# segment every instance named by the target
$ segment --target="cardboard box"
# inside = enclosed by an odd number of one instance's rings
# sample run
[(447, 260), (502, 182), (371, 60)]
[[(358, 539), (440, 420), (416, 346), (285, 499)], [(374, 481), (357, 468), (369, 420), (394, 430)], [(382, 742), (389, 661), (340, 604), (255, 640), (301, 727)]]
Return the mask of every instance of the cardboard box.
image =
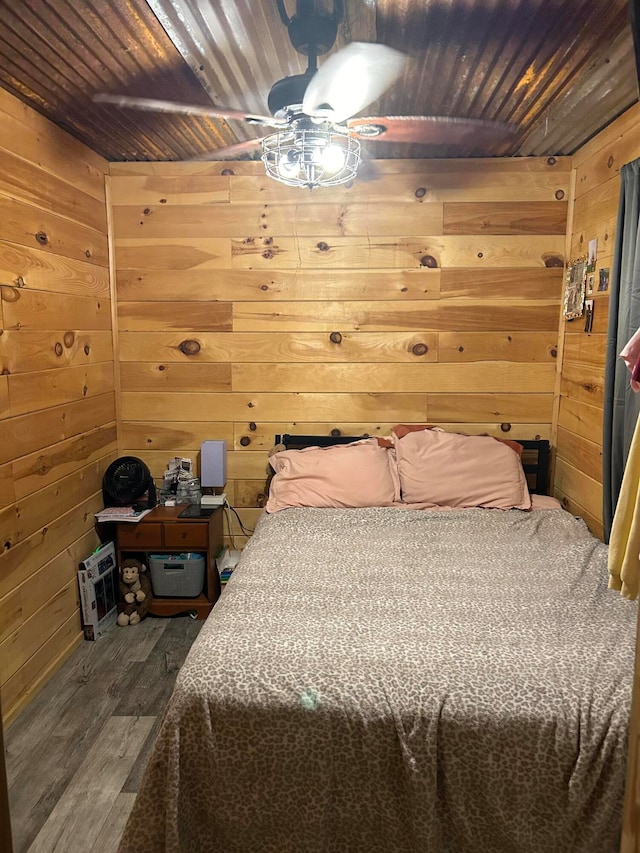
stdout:
[(117, 609), (119, 594), (119, 582), (114, 543), (108, 542), (103, 544), (79, 564), (78, 577), (84, 635), (86, 640), (96, 640), (117, 618)]

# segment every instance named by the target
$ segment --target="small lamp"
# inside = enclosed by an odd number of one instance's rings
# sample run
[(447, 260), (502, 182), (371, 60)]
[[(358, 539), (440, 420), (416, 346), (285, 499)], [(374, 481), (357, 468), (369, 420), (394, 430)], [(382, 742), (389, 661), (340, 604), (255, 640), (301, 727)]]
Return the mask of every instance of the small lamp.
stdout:
[[(207, 440), (201, 443), (201, 486), (205, 488), (222, 488), (226, 484), (227, 476), (227, 444), (225, 440)], [(202, 495), (201, 506), (219, 506), (224, 503), (225, 495)]]

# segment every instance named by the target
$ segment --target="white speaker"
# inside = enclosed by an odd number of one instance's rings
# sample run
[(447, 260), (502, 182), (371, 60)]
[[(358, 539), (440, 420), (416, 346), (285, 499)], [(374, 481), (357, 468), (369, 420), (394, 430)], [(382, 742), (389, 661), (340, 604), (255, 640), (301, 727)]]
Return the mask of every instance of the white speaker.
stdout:
[(227, 475), (227, 444), (225, 440), (207, 440), (201, 443), (201, 486), (209, 488), (223, 487), (226, 483)]

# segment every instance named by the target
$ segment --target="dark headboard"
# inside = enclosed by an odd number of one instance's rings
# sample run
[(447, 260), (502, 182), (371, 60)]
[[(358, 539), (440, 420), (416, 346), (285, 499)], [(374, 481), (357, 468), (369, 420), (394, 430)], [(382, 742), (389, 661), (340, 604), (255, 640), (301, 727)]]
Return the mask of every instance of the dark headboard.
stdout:
[[(548, 494), (550, 453), (550, 443), (546, 440), (529, 440), (513, 439), (523, 446), (522, 463), (526, 474), (530, 492), (537, 494)], [(359, 441), (370, 436), (322, 436), (282, 434), (274, 436), (276, 444), (282, 444), (288, 449), (301, 449), (311, 446), (329, 446)]]

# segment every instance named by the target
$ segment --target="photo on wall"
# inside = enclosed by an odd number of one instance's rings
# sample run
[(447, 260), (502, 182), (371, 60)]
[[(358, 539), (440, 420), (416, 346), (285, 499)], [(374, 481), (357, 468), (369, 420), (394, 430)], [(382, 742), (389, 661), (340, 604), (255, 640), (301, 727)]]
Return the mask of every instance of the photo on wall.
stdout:
[(599, 276), (598, 291), (601, 292), (607, 291), (609, 286), (609, 268), (601, 268), (599, 271)]
[(593, 326), (594, 304), (594, 299), (587, 299), (585, 302), (585, 322), (584, 331), (588, 333), (592, 331)]

